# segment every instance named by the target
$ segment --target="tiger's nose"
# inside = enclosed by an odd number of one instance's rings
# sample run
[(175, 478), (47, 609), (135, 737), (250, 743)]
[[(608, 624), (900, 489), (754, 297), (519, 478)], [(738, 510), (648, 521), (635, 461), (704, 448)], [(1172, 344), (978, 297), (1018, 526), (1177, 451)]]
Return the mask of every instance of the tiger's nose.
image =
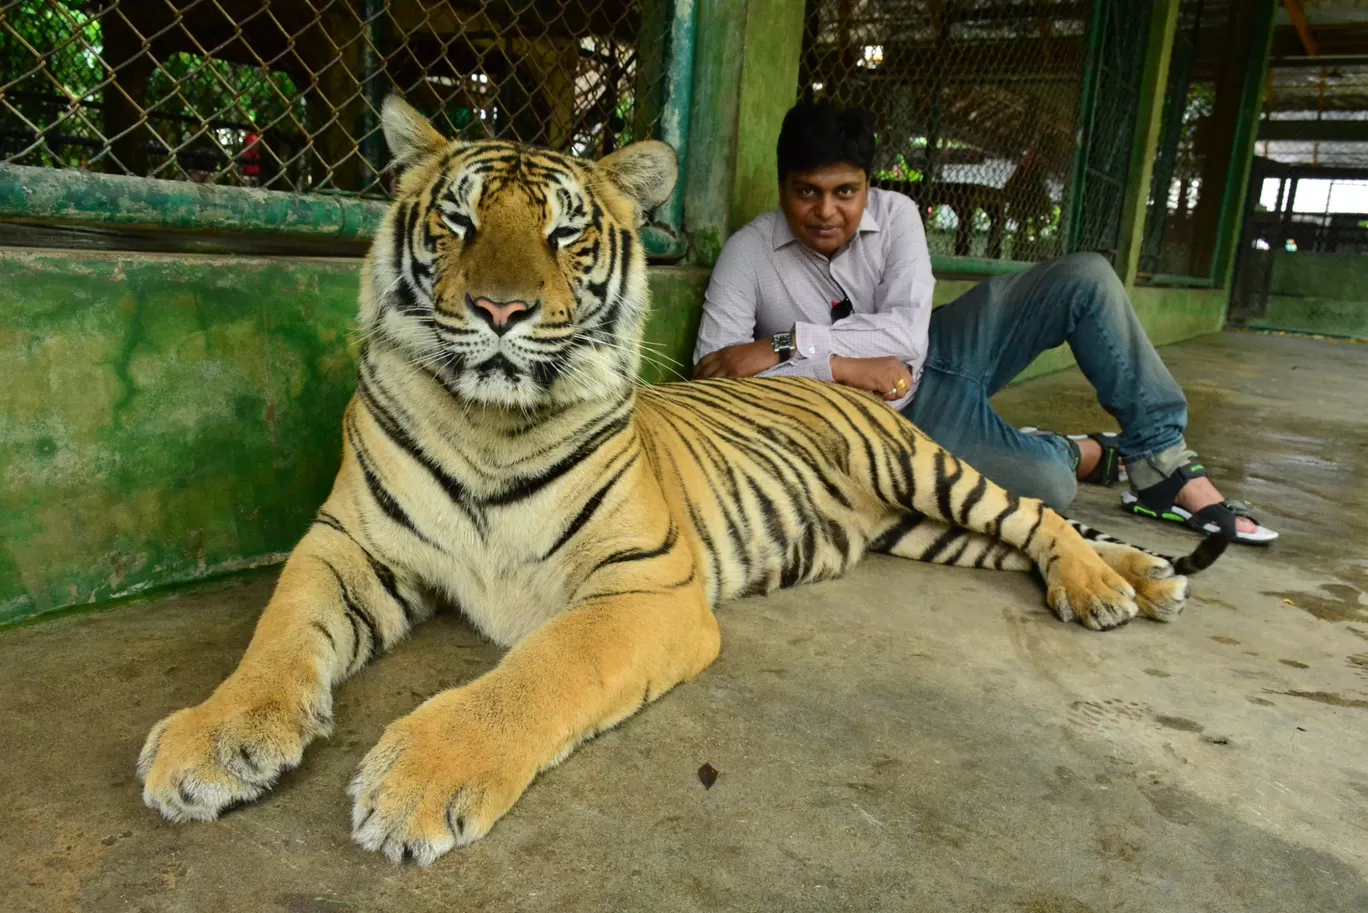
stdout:
[(496, 301), (483, 297), (472, 297), (467, 295), (468, 307), (475, 315), (486, 321), (498, 336), (502, 336), (517, 323), (532, 315), (536, 307), (521, 300)]

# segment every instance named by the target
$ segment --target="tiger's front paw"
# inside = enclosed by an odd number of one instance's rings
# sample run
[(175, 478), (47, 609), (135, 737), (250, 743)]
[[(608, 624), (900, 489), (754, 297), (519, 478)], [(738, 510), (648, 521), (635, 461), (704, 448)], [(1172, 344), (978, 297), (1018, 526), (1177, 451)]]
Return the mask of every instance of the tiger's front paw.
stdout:
[(363, 849), (381, 852), (394, 863), (411, 860), (424, 867), (455, 847), (468, 845), (486, 834), (520, 797), (534, 777), (538, 766), (514, 750), (515, 736), (468, 710), (458, 692), (435, 699), (389, 726), (380, 740), (362, 761), (347, 790), (353, 801), (353, 838)]
[(1062, 621), (1075, 620), (1093, 630), (1109, 630), (1126, 624), (1138, 614), (1135, 589), (1090, 550), (1074, 556), (1052, 556), (1047, 563), (1044, 575), (1047, 588), (1047, 603)]
[(283, 700), (242, 701), (229, 694), (216, 694), (201, 705), (175, 712), (152, 727), (136, 765), (145, 804), (172, 822), (212, 821), (226, 808), (256, 799), (275, 784), (280, 775), (299, 765), (305, 746), (316, 737), (330, 732), (331, 721), (325, 711), (305, 712)]

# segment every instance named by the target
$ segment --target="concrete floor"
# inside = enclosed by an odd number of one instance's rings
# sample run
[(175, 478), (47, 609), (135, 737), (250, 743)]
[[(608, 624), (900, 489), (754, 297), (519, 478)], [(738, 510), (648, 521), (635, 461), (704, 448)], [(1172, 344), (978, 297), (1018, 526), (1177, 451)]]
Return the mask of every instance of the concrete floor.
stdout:
[[(1230, 495), (1252, 499), (1284, 537), (1269, 553), (1238, 548), (1198, 579), (1188, 613), (1172, 626), (1140, 621), (1109, 635), (1055, 622), (1030, 577), (873, 558), (846, 579), (723, 607), (724, 655), (711, 670), (541, 778), (487, 839), (424, 870), (395, 867), (349, 843), (344, 781), (386, 723), (434, 692), (487, 669), (498, 657), (454, 617), (434, 619), (407, 645), (339, 690), (336, 737), (316, 747), (267, 799), (211, 825), (169, 826), (141, 805), (132, 765), (148, 727), (170, 710), (202, 699), (233, 666), (273, 583), (271, 573), (247, 575), (134, 605), (0, 634), (0, 860), (0, 908), (6, 911), (653, 911), (1190, 911), (1368, 910), (1368, 423), (1368, 346), (1230, 333), (1164, 350), (1192, 399), (1192, 439)], [(1010, 419), (1081, 430), (1107, 426), (1076, 372), (1025, 383), (1000, 397)], [(1196, 541), (1188, 533), (1121, 515), (1114, 491), (1087, 490), (1074, 513), (1138, 542), (1179, 550)], [(709, 761), (721, 774), (706, 792), (694, 771)]]

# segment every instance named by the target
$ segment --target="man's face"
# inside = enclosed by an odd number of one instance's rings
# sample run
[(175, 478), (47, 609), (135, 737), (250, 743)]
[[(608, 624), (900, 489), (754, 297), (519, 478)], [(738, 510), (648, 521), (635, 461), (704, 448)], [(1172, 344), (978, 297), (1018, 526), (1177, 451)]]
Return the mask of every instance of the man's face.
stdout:
[(863, 169), (847, 163), (838, 163), (807, 171), (790, 171), (781, 184), (781, 205), (794, 236), (807, 247), (825, 256), (831, 257), (856, 233), (865, 208), (868, 194), (868, 182)]

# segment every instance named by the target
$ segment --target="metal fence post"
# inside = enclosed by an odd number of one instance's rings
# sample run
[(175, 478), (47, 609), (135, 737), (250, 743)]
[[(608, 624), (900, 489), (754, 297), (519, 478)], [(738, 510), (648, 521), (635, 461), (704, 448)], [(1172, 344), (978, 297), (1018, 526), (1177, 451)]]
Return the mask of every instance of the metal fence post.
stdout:
[(668, 250), (660, 251), (657, 255), (682, 256), (685, 250), (683, 217), (689, 158), (690, 121), (692, 112), (695, 50), (698, 12), (695, 0), (675, 0), (670, 28), (665, 91), (660, 117), (660, 138), (675, 149), (678, 158), (679, 176), (671, 196), (656, 212), (656, 220), (671, 232)]
[(1134, 285), (1137, 274), (1151, 192), (1154, 158), (1159, 139), (1163, 115), (1165, 94), (1178, 18), (1179, 0), (1157, 0), (1152, 13), (1133, 142), (1122, 213), (1115, 266), (1120, 277), (1128, 288)]
[(1065, 237), (1065, 251), (1077, 250), (1080, 235), (1087, 170), (1088, 145), (1093, 134), (1093, 126), (1096, 116), (1096, 98), (1109, 6), (1115, 0), (1093, 0), (1092, 13), (1088, 28), (1088, 48), (1085, 62), (1077, 128), (1075, 149), (1067, 195), (1068, 204), (1063, 228)]
[(1276, 0), (1254, 0), (1255, 10), (1249, 53), (1240, 102), (1240, 112), (1224, 187), (1221, 212), (1218, 224), (1211, 275), (1220, 287), (1229, 287), (1240, 230), (1239, 222), (1243, 209), (1257, 133), (1257, 126), (1262, 110), (1265, 79), (1273, 34)]

